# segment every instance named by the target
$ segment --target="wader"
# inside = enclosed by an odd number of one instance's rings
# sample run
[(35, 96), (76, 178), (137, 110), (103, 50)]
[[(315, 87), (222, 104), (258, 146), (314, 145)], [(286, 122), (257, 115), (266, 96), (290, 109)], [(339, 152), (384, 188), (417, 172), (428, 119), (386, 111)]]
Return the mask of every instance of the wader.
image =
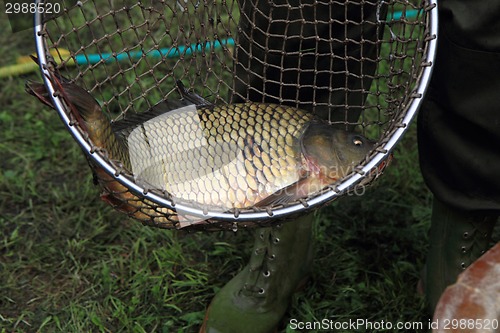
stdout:
[(500, 213), (500, 19), (500, 1), (480, 0), (476, 1), (439, 0), (439, 33), (437, 57), (429, 90), (418, 117), (418, 141), (421, 169), (426, 183), (434, 195), (430, 234), (430, 247), (427, 259), (424, 287), (432, 312), (446, 286), (455, 282), (458, 274), (489, 248), (492, 230)]

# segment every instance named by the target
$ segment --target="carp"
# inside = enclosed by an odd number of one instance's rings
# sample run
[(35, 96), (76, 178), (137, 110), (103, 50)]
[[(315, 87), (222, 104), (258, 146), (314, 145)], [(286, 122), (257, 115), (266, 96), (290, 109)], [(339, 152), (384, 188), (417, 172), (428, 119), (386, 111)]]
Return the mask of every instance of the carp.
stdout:
[[(115, 122), (110, 121), (97, 101), (85, 89), (61, 77), (53, 76), (52, 80), (82, 128), (95, 146), (106, 149), (109, 159), (118, 160), (135, 176), (135, 181), (146, 189), (167, 191), (172, 197), (222, 209), (245, 208), (286, 204), (312, 194), (334, 183), (351, 172), (356, 165), (364, 159), (373, 148), (374, 144), (362, 135), (336, 128), (306, 111), (290, 106), (254, 102), (214, 105), (192, 92), (188, 92), (179, 80), (178, 87), (182, 99), (178, 101), (164, 100), (146, 112), (129, 115)], [(28, 81), (26, 90), (49, 106), (54, 107), (43, 84)], [(127, 191), (121, 188), (106, 201), (111, 201)]]

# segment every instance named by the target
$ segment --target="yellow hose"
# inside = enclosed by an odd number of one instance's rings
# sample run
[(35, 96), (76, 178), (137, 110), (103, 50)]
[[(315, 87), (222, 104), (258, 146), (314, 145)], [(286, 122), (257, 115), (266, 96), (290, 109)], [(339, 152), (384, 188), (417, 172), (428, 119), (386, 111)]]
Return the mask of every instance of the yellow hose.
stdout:
[[(22, 56), (17, 59), (17, 64), (0, 67), (0, 78), (9, 77), (25, 74), (36, 71), (39, 67), (38, 63), (33, 62), (30, 56)], [(74, 65), (74, 61), (72, 59), (68, 59), (70, 55), (69, 51), (61, 49), (56, 50), (51, 50), (51, 55), (53, 56), (57, 63), (61, 63), (63, 61), (67, 61), (65, 65)]]

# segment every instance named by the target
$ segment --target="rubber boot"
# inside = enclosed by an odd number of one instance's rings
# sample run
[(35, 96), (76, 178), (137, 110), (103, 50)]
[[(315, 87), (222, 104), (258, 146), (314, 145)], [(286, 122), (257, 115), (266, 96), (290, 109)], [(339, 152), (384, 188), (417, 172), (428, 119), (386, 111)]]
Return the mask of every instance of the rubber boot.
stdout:
[(290, 303), (292, 294), (305, 283), (310, 273), (312, 261), (312, 235), (313, 213), (294, 221), (275, 227), (256, 230), (253, 252), (248, 265), (222, 288), (212, 301), (207, 311), (200, 333), (262, 333), (275, 332)]
[(430, 246), (426, 262), (424, 288), (427, 301), (433, 314), (441, 295), (447, 286), (455, 283), (459, 274), (467, 267), (489, 249), (493, 229), (498, 216), (488, 216), (483, 213), (462, 211), (451, 207), (434, 198), (429, 236)]

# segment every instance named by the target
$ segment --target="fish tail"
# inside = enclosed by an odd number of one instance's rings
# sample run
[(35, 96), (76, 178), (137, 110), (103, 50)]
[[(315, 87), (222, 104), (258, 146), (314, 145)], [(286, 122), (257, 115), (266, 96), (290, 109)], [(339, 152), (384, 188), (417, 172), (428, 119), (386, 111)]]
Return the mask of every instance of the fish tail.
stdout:
[[(51, 79), (57, 91), (63, 98), (71, 109), (72, 113), (81, 127), (86, 131), (88, 131), (86, 122), (100, 120), (100, 118), (105, 118), (98, 103), (86, 90), (62, 77), (58, 76), (51, 77)], [(44, 84), (28, 80), (25, 85), (25, 90), (27, 93), (36, 97), (43, 103), (48, 106), (55, 109), (55, 106), (51, 97)]]
[(54, 108), (51, 98), (46, 89), (44, 84), (37, 82), (29, 80), (25, 83), (25, 91), (29, 94), (36, 97), (43, 103), (48, 106)]
[(88, 131), (87, 124), (89, 122), (101, 121), (105, 123), (109, 123), (109, 121), (103, 114), (100, 106), (93, 96), (88, 93), (85, 89), (58, 76), (54, 76), (52, 79), (53, 84), (57, 87), (57, 90), (70, 107), (80, 126)]
[[(61, 76), (53, 75), (51, 80), (57, 93), (61, 96), (70, 109), (72, 115), (75, 117), (76, 121), (83, 131), (87, 133), (91, 141), (97, 146), (106, 149), (109, 158), (122, 161), (125, 167), (129, 168), (129, 160), (122, 143), (118, 140), (111, 127), (111, 122), (102, 111), (102, 109), (94, 97), (83, 88), (73, 83)], [(36, 97), (43, 103), (55, 109), (52, 99), (44, 84), (36, 82), (28, 81), (26, 84), (26, 91), (30, 94)]]
[(112, 129), (110, 120), (104, 114), (101, 107), (91, 94), (83, 88), (73, 83), (67, 82), (56, 77), (53, 79), (55, 86), (58, 86), (62, 97), (64, 98), (82, 129), (88, 133), (90, 139), (95, 145), (106, 149), (111, 159), (117, 159), (124, 163), (126, 169), (130, 167), (129, 157), (120, 141), (118, 139)]
[[(58, 94), (63, 98), (70, 108), (78, 123), (86, 132), (87, 130), (86, 122), (94, 121), (98, 121), (104, 118), (108, 122), (101, 110), (99, 103), (83, 88), (73, 83), (68, 79), (54, 72), (49, 78)], [(55, 109), (52, 99), (44, 84), (32, 81), (27, 81), (25, 85), (26, 92), (38, 98), (44, 104)], [(38, 58), (34, 56), (31, 56), (34, 62), (38, 63)]]
[[(43, 83), (36, 82), (34, 81), (28, 80), (25, 85), (25, 91), (29, 94), (36, 97), (44, 104), (52, 108), (56, 108), (50, 95), (46, 87)], [(86, 131), (85, 123), (81, 117), (79, 112), (73, 112), (79, 123)]]

